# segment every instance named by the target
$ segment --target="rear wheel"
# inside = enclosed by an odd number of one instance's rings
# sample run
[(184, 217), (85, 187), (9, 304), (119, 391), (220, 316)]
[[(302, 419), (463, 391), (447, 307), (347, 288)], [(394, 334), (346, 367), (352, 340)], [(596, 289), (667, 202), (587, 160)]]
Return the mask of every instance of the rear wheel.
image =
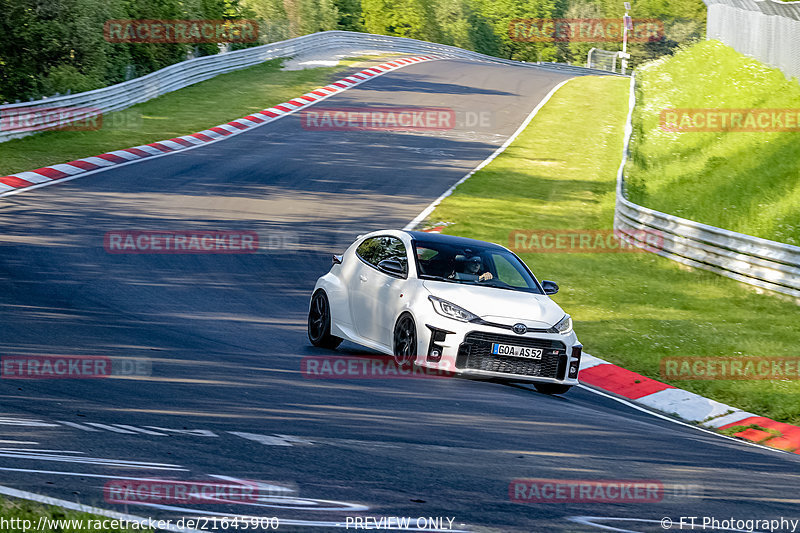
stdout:
[(401, 367), (409, 367), (413, 365), (417, 355), (417, 334), (414, 319), (408, 314), (404, 314), (397, 321), (394, 331), (393, 352), (395, 362)]
[(322, 289), (313, 294), (308, 317), (308, 335), (309, 339), (314, 346), (331, 349), (335, 349), (341, 343), (343, 339), (330, 334), (331, 321), (331, 316), (329, 303), (326, 294)]
[(552, 395), (557, 394), (564, 394), (571, 389), (571, 385), (566, 385), (550, 383), (533, 383), (537, 391), (544, 394), (548, 394)]

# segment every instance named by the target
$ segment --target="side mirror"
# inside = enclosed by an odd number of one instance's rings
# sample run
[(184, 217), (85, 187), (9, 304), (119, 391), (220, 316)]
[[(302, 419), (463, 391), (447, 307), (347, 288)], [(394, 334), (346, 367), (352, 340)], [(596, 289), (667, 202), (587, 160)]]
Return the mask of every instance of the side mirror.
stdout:
[(386, 259), (378, 262), (378, 268), (382, 271), (391, 275), (405, 276), (406, 274), (405, 268), (403, 266), (398, 260), (394, 259)]
[(551, 295), (556, 294), (559, 290), (559, 286), (553, 281), (546, 280), (542, 280), (541, 283), (543, 289), (546, 295)]
[(332, 257), (332, 263), (333, 265), (340, 264), (342, 263), (343, 257), (342, 255), (338, 255), (334, 254)]

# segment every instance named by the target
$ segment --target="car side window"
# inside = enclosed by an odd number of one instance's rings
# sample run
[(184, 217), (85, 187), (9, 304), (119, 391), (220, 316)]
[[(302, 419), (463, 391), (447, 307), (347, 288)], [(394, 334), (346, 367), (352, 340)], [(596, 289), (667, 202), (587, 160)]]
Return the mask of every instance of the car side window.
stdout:
[(358, 247), (356, 251), (358, 255), (362, 260), (371, 265), (377, 267), (377, 264), (381, 261), (380, 257), (381, 237), (372, 237), (374, 238), (367, 239)]
[(385, 259), (393, 259), (398, 261), (404, 269), (404, 275), (408, 274), (408, 263), (406, 249), (402, 241), (395, 237), (387, 236), (371, 237), (364, 241), (356, 250), (358, 256), (364, 261), (374, 267), (378, 269), (378, 264)]
[(405, 277), (408, 273), (408, 260), (405, 246), (400, 239), (393, 237), (388, 237), (383, 248), (384, 252), (384, 256), (380, 260), (389, 259), (393, 259), (399, 262), (403, 269), (403, 274)]

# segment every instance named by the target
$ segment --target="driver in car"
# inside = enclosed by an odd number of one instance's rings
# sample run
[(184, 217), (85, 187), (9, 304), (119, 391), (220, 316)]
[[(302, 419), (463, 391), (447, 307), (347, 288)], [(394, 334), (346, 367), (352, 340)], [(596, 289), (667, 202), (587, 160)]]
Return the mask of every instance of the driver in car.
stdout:
[(487, 271), (481, 272), (483, 269), (483, 264), (481, 258), (478, 256), (473, 256), (466, 260), (464, 272), (454, 271), (449, 277), (452, 279), (468, 281), (486, 281), (492, 279), (493, 275)]

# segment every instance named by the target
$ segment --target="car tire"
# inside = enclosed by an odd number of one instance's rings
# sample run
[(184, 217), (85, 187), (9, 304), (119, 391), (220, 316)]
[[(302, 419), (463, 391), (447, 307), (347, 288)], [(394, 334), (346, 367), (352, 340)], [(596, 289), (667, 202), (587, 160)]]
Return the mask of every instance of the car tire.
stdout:
[(534, 383), (536, 390), (541, 393), (550, 395), (563, 394), (570, 390), (572, 386), (568, 385), (557, 384), (551, 383)]
[(395, 326), (393, 336), (393, 353), (395, 362), (399, 367), (406, 368), (411, 367), (416, 359), (417, 355), (417, 339), (418, 339), (416, 327), (413, 317), (409, 313), (404, 313), (398, 319)]
[(331, 323), (331, 317), (330, 306), (326, 295), (323, 290), (318, 290), (312, 297), (308, 318), (308, 335), (309, 339), (314, 346), (329, 349), (334, 349), (339, 346), (343, 339), (330, 334)]

